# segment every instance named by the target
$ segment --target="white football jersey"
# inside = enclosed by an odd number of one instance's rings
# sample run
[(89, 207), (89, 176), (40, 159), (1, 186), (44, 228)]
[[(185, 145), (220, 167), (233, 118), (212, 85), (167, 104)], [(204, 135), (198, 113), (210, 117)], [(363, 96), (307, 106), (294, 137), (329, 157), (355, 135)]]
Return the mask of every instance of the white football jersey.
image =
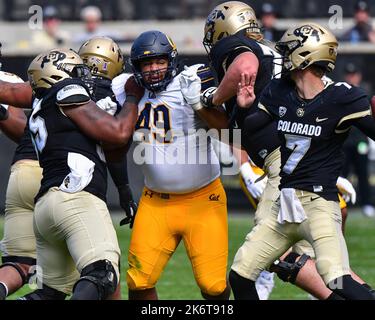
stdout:
[[(136, 145), (133, 155), (134, 162), (141, 165), (145, 180), (145, 185), (153, 191), (165, 193), (186, 193), (191, 192), (207, 185), (220, 176), (220, 167), (218, 159), (211, 143), (211, 139), (207, 133), (207, 127), (190, 106), (184, 101), (180, 87), (179, 75), (177, 75), (164, 91), (154, 94), (146, 90), (144, 95), (138, 106), (138, 120), (133, 138)], [(123, 91), (124, 85), (129, 76), (121, 74), (118, 79), (114, 78), (112, 87), (118, 101), (121, 105), (125, 100), (125, 96)]]

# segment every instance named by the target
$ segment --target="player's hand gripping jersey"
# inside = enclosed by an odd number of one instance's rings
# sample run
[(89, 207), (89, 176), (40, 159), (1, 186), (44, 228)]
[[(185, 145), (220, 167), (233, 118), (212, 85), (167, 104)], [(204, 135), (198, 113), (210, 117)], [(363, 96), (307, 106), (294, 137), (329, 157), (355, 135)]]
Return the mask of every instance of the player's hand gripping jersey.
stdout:
[[(214, 181), (220, 174), (219, 162), (211, 144), (210, 138), (207, 138), (205, 125), (191, 107), (185, 102), (181, 93), (179, 74), (170, 83), (165, 90), (154, 94), (147, 90), (139, 105), (139, 115), (133, 140), (138, 144), (133, 155), (135, 162), (142, 165), (146, 186), (153, 191), (164, 193), (187, 193), (198, 189)], [(112, 87), (120, 104), (124, 101), (125, 95), (122, 88), (127, 79), (127, 75), (122, 75), (114, 79)], [(204, 66), (198, 71), (200, 64), (190, 67), (200, 75), (204, 74)], [(210, 84), (202, 85), (202, 91)], [(122, 81), (122, 85), (117, 84)]]

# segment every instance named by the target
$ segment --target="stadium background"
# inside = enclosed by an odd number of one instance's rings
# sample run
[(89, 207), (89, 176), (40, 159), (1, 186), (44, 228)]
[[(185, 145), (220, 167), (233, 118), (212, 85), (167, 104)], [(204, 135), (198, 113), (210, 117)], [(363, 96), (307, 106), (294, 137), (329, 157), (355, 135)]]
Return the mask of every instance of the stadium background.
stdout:
[[(56, 10), (61, 21), (60, 29), (74, 35), (83, 31), (83, 22), (80, 21), (82, 9), (89, 5), (95, 5), (101, 9), (103, 22), (99, 27), (105, 32), (116, 37), (125, 55), (128, 56), (132, 40), (141, 32), (152, 29), (158, 29), (169, 34), (176, 43), (179, 52), (181, 64), (208, 62), (201, 42), (203, 35), (204, 20), (210, 10), (218, 3), (223, 1), (205, 0), (112, 0), (105, 1), (89, 0), (44, 1), (20, 0), (0, 0), (0, 26), (3, 57), (1, 59), (3, 70), (14, 72), (26, 80), (26, 72), (28, 65), (34, 56), (39, 53), (41, 49), (30, 41), (34, 33), (41, 31), (29, 28), (29, 21), (35, 11), (28, 12), (32, 5), (39, 5), (44, 8), (53, 5)], [(260, 13), (265, 2), (272, 4), (278, 15), (275, 25), (277, 29), (284, 30), (289, 26), (305, 19), (327, 25), (330, 17), (329, 11), (330, 5), (338, 5), (342, 6), (344, 16), (342, 29), (333, 30), (338, 36), (353, 25), (352, 18), (356, 0), (311, 0), (307, 1), (293, 0), (278, 1), (274, 0), (264, 1), (245, 1)], [(336, 68), (332, 76), (335, 80), (343, 79), (345, 66), (350, 62), (354, 62), (362, 72), (365, 81), (375, 88), (375, 65), (374, 60), (375, 44), (365, 42), (356, 44), (344, 43), (340, 42), (339, 55)], [(0, 208), (2, 213), (9, 168), (15, 145), (2, 135), (0, 135)], [(224, 180), (228, 196), (230, 207), (239, 209), (247, 206), (247, 201), (240, 190), (237, 176), (226, 176)], [(129, 173), (135, 196), (139, 197), (143, 180), (142, 174), (129, 157)], [(111, 208), (118, 208), (117, 195), (110, 180), (108, 195), (108, 200)], [(372, 188), (369, 192), (374, 199), (375, 173), (375, 162), (371, 161), (370, 171), (372, 175), (369, 177)], [(375, 3), (370, 1), (370, 12), (375, 15)], [(79, 49), (79, 44), (72, 42), (68, 45), (75, 49)]]

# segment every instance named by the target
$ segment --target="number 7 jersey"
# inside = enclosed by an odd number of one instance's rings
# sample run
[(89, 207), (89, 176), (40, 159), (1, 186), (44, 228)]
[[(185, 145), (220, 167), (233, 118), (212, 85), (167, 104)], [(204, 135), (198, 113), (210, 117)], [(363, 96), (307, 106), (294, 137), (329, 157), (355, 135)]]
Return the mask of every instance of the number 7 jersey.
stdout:
[(314, 192), (328, 200), (338, 201), (336, 183), (344, 161), (344, 156), (342, 150), (342, 145), (355, 121), (371, 114), (367, 95), (362, 89), (350, 86), (346, 83), (331, 83), (320, 93), (314, 98), (310, 100), (302, 100), (296, 92), (294, 83), (285, 79), (273, 80), (263, 93), (258, 107), (277, 121), (277, 129), (281, 142), (281, 179), (280, 188), (292, 188)]
[[(194, 111), (184, 100), (180, 89), (179, 74), (171, 82), (165, 90), (154, 94), (146, 90), (138, 106), (138, 118), (133, 139), (136, 144), (133, 155), (133, 159), (136, 164), (141, 165), (145, 180), (145, 185), (153, 191), (165, 193), (186, 193), (194, 191), (207, 185), (220, 176), (220, 165), (211, 143), (211, 139), (207, 135), (207, 127)], [(126, 96), (123, 91), (124, 84), (128, 78), (125, 74), (113, 79), (112, 88), (118, 101), (122, 106)], [(197, 72), (200, 76), (208, 69), (203, 67)], [(202, 79), (202, 87), (204, 91), (205, 81), (209, 82), (209, 79)], [(198, 64), (189, 68), (198, 69)]]

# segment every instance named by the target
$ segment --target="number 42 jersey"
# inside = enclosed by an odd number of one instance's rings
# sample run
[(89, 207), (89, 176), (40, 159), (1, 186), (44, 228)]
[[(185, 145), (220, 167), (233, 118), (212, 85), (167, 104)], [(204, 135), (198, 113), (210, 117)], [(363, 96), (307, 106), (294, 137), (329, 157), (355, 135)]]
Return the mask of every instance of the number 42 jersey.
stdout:
[(336, 182), (341, 170), (344, 159), (344, 155), (342, 151), (342, 145), (355, 121), (371, 114), (369, 101), (365, 92), (361, 89), (342, 82), (328, 84), (324, 90), (311, 100), (303, 100), (297, 94), (294, 83), (285, 79), (280, 79), (272, 81), (262, 94), (258, 107), (270, 115), (277, 123), (277, 129), (281, 142), (281, 182), (279, 188), (292, 188), (314, 192), (328, 200), (338, 201)]

